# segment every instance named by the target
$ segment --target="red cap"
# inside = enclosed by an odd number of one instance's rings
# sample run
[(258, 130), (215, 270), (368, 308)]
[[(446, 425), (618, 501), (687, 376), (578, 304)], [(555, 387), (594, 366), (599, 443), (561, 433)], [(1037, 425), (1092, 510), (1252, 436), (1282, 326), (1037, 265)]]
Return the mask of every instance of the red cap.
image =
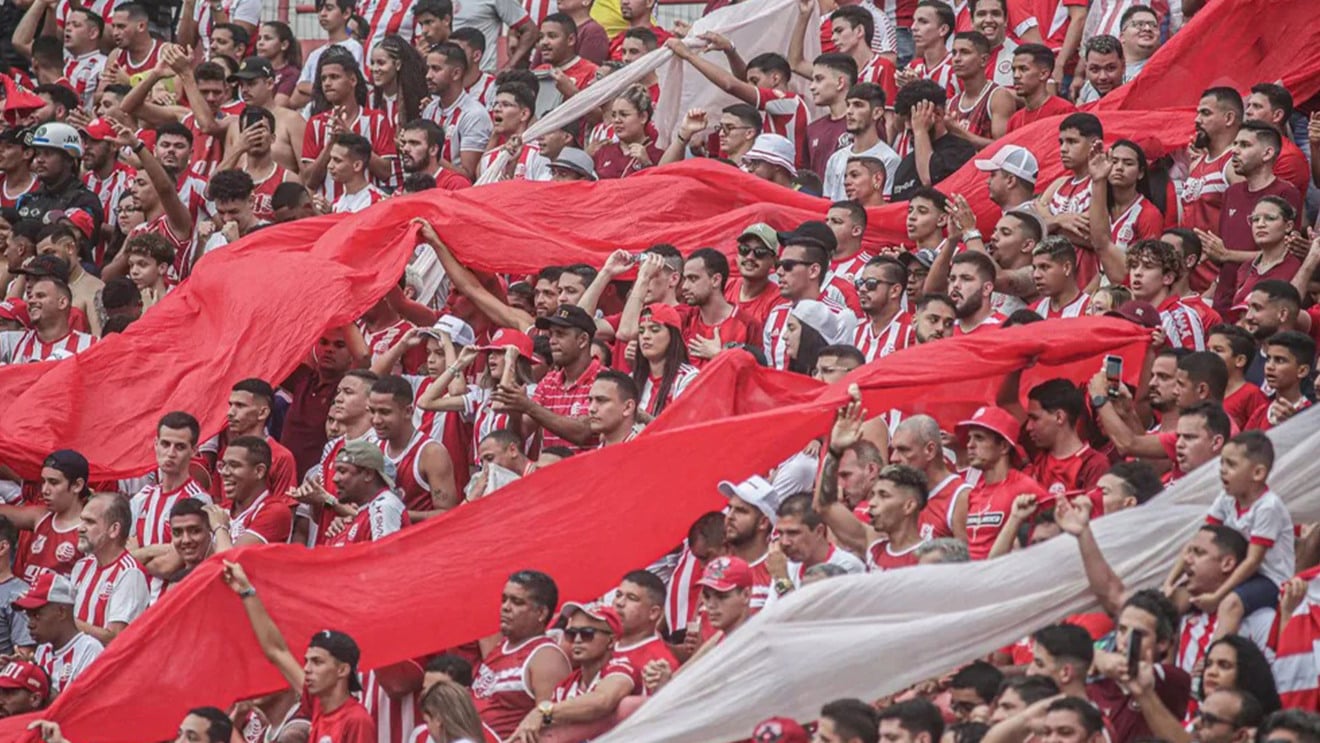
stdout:
[(89, 122), (86, 127), (82, 128), (83, 133), (91, 140), (96, 141), (112, 140), (116, 137), (113, 127), (104, 118), (97, 118)]
[(95, 228), (92, 216), (86, 211), (82, 209), (71, 209), (63, 213), (62, 218), (68, 221), (80, 230), (87, 239), (91, 239), (95, 231)]
[(561, 611), (561, 616), (567, 619), (571, 618), (575, 613), (580, 611), (595, 620), (605, 622), (617, 640), (621, 636), (623, 631), (621, 617), (613, 607), (599, 603), (583, 604), (572, 602), (567, 602)]
[(740, 558), (732, 556), (720, 556), (707, 564), (701, 578), (697, 581), (698, 585), (704, 586), (721, 593), (727, 592), (737, 588), (750, 589), (754, 582), (752, 572), (747, 562)]
[(36, 693), (39, 699), (39, 704), (44, 705), (50, 694), (50, 685), (49, 678), (44, 670), (35, 664), (27, 661), (12, 661), (0, 670), (0, 688), (7, 689), (24, 689)]
[(25, 327), (29, 326), (30, 321), (26, 303), (23, 299), (16, 297), (0, 300), (0, 319), (4, 319), (16, 321)]
[(673, 306), (660, 303), (653, 303), (644, 308), (643, 316), (649, 315), (652, 320), (664, 325), (670, 326), (681, 331), (682, 329), (682, 321), (680, 315)]
[(805, 729), (794, 720), (784, 717), (774, 717), (757, 724), (751, 739), (753, 743), (810, 743), (810, 738)]
[(1137, 300), (1129, 300), (1116, 309), (1105, 313), (1108, 316), (1120, 317), (1142, 326), (1153, 329), (1161, 327), (1161, 318), (1158, 310), (1148, 302)]
[(537, 361), (533, 348), (533, 340), (523, 332), (507, 328), (501, 328), (490, 336), (490, 341), (487, 345), (478, 346), (477, 350), (489, 351), (494, 350), (501, 350), (511, 347), (516, 348), (520, 355), (533, 362)]
[(13, 606), (21, 610), (37, 609), (50, 603), (74, 605), (75, 601), (72, 586), (68, 578), (52, 571), (47, 570), (41, 573), (33, 584), (18, 599), (13, 602)]
[(1020, 425), (1016, 418), (1010, 413), (1002, 408), (991, 406), (983, 406), (976, 411), (971, 418), (957, 424), (955, 431), (961, 442), (966, 445), (968, 430), (973, 427), (977, 427), (991, 431), (1008, 441), (1021, 461), (1025, 461), (1026, 457), (1024, 450), (1017, 441)]

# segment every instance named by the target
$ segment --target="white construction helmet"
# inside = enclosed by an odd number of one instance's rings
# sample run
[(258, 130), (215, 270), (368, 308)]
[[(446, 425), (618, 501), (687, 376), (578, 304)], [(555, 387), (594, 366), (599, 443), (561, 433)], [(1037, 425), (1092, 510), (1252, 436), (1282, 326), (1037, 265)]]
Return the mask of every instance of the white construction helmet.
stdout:
[(76, 159), (82, 157), (83, 153), (81, 137), (75, 128), (66, 124), (55, 122), (40, 125), (32, 134), (28, 146), (35, 148), (45, 148), (62, 150)]

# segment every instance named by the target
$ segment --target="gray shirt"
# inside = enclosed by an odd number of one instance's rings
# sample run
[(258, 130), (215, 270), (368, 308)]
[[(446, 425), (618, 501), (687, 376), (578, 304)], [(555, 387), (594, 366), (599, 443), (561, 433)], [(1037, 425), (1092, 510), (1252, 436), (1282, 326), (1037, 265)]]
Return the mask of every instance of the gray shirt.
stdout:
[(471, 27), (481, 32), (486, 40), (486, 49), (480, 63), (481, 69), (486, 72), (494, 72), (497, 60), (497, 43), (504, 26), (512, 27), (528, 18), (528, 14), (522, 3), (517, 0), (466, 0), (461, 3), (455, 3), (452, 27), (456, 29)]
[(29, 633), (26, 613), (13, 607), (12, 603), (27, 590), (28, 584), (20, 578), (12, 576), (0, 584), (0, 654), (12, 655), (16, 646), (31, 646), (36, 645)]

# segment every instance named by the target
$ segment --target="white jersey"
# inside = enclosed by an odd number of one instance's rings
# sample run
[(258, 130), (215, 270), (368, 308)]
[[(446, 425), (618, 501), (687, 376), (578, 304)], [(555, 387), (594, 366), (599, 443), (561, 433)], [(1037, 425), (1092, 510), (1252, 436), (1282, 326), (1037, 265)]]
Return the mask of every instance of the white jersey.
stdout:
[[(551, 180), (550, 160), (541, 154), (539, 145), (535, 142), (531, 142), (522, 147), (514, 165), (512, 180), (547, 181)], [(499, 147), (484, 152), (479, 162), (477, 173), (479, 178), (492, 166), (503, 148)]]
[(493, 126), (489, 112), (476, 98), (464, 91), (447, 107), (442, 105), (438, 97), (433, 99), (422, 111), (422, 117), (441, 125), (446, 133), (439, 157), (450, 162), (457, 162), (462, 152), (485, 152), (492, 136)]
[(130, 623), (145, 611), (152, 597), (148, 588), (146, 576), (141, 566), (126, 550), (114, 561), (104, 566), (99, 565), (95, 557), (89, 555), (75, 564), (70, 577), (75, 589), (75, 615), (78, 620), (97, 627), (106, 627), (115, 622)]
[(387, 198), (385, 193), (368, 183), (367, 186), (354, 193), (345, 193), (335, 200), (332, 209), (332, 213), (355, 213), (363, 210)]
[(341, 41), (328, 43), (313, 50), (307, 57), (301, 69), (298, 83), (314, 84), (315, 78), (320, 57), (330, 46), (339, 46), (349, 51), (358, 63), (359, 67), (363, 67), (364, 50), (362, 44), (355, 39), (351, 37)]
[(50, 342), (44, 342), (37, 336), (37, 329), (22, 331), (8, 331), (0, 332), (0, 364), (13, 364), (65, 359), (87, 350), (96, 341), (95, 337), (89, 334), (71, 330), (67, 335)]
[[(682, 364), (679, 368), (669, 391), (669, 399), (666, 404), (681, 395), (686, 388), (697, 375), (699, 370), (688, 364)], [(653, 403), (653, 398), (659, 386), (659, 379), (653, 378), (648, 378), (643, 386), (640, 399), (637, 407), (639, 411), (650, 411)]]
[(64, 62), (63, 75), (79, 96), (83, 107), (90, 109), (93, 105), (93, 98), (99, 82), (99, 78), (107, 59), (106, 55), (95, 49), (81, 55), (74, 55), (66, 48), (64, 52)]
[(58, 695), (92, 663), (104, 650), (104, 646), (94, 638), (87, 634), (80, 632), (58, 650), (47, 643), (40, 645), (36, 648), (33, 661), (45, 671), (51, 680), (52, 695)]
[(1225, 525), (1237, 531), (1252, 544), (1264, 546), (1267, 550), (1259, 570), (1260, 574), (1274, 582), (1276, 586), (1281, 586), (1295, 574), (1294, 532), (1292, 518), (1282, 500), (1271, 491), (1267, 491), (1244, 512), (1239, 512), (1235, 499), (1225, 493), (1221, 493), (1212, 504), (1206, 519), (1212, 523)]
[(887, 175), (883, 193), (890, 196), (893, 177), (898, 168), (901, 158), (887, 143), (880, 141), (865, 151), (855, 151), (855, 144), (836, 150), (827, 161), (824, 177), (823, 190), (824, 197), (836, 201), (845, 199), (844, 180), (848, 160), (853, 157), (868, 157), (878, 159), (883, 162)]

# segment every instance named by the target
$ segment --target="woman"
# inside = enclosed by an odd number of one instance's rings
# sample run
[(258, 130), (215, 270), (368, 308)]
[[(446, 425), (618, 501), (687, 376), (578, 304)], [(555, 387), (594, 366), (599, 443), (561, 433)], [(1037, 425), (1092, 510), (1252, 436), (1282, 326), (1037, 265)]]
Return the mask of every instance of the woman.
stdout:
[(416, 49), (397, 35), (390, 35), (383, 38), (372, 50), (368, 61), (372, 80), (370, 106), (384, 112), (396, 131), (402, 130), (403, 125), (418, 118), (422, 107), (421, 100), (427, 95), (425, 62)]
[[(1207, 650), (1200, 679), (1200, 699), (1204, 699), (1217, 690), (1242, 690), (1250, 692), (1261, 704), (1265, 715), (1274, 712), (1282, 706), (1270, 665), (1261, 651), (1253, 641), (1240, 635), (1228, 635), (1211, 644)], [(1193, 713), (1189, 708), (1189, 718)]]
[(424, 696), (421, 703), (422, 711), (430, 739), (436, 743), (482, 743), (486, 738), (470, 690), (451, 681), (444, 680), (435, 684)]
[(687, 350), (682, 337), (680, 316), (673, 307), (662, 304), (652, 304), (642, 311), (638, 329), (638, 360), (633, 365), (632, 376), (642, 394), (637, 407), (651, 418), (658, 416), (669, 403), (679, 396), (696, 375), (698, 370), (689, 364)]
[(810, 376), (814, 375), (817, 359), (823, 349), (839, 341), (835, 312), (818, 300), (801, 300), (791, 309), (786, 324), (786, 335), (788, 370)]
[(1143, 239), (1158, 239), (1164, 228), (1164, 215), (1151, 199), (1147, 158), (1140, 146), (1129, 140), (1117, 140), (1107, 153), (1098, 148), (1091, 156), (1092, 197), (1089, 216), (1092, 241), (1105, 276), (1111, 283), (1121, 284), (1127, 281), (1126, 253), (1130, 244)]
[(1097, 289), (1092, 298), (1087, 308), (1087, 314), (1093, 316), (1101, 316), (1116, 309), (1132, 299), (1131, 291), (1122, 285), (1112, 285)]
[(659, 163), (662, 152), (654, 143), (647, 131), (655, 108), (650, 95), (644, 86), (633, 84), (612, 102), (610, 113), (610, 122), (616, 141), (605, 142), (596, 150), (593, 158), (599, 179), (623, 178)]
[[(466, 347), (458, 354), (457, 359), (443, 370), (432, 384), (420, 391), (416, 404), (420, 410), (442, 412), (461, 412), (465, 421), (471, 424), (473, 436), (471, 443), (471, 465), (479, 465), (477, 452), (480, 441), (493, 431), (511, 427), (508, 413), (494, 410), (492, 391), (504, 379), (509, 357), (514, 359), (512, 368), (508, 370), (511, 383), (522, 385), (530, 398), (536, 389), (531, 366), (534, 359), (532, 339), (520, 332), (502, 327), (493, 334), (488, 345)], [(485, 371), (475, 385), (467, 385), (465, 372), (477, 358), (480, 351), (492, 351), (487, 355)]]
[(1259, 253), (1246, 252), (1235, 256), (1231, 255), (1218, 235), (1198, 230), (1206, 256), (1220, 262), (1236, 258), (1242, 260), (1237, 269), (1236, 286), (1231, 307), (1244, 306), (1248, 297), (1260, 281), (1270, 279), (1292, 280), (1302, 265), (1301, 259), (1289, 252), (1288, 243), (1294, 232), (1297, 215), (1294, 206), (1280, 196), (1268, 195), (1257, 202), (1248, 220), (1251, 225), (1253, 239)]
[(275, 102), (277, 106), (288, 107), (290, 98), (296, 87), (302, 64), (302, 48), (288, 24), (278, 21), (272, 21), (261, 24), (256, 45), (257, 54), (267, 60), (275, 71)]

